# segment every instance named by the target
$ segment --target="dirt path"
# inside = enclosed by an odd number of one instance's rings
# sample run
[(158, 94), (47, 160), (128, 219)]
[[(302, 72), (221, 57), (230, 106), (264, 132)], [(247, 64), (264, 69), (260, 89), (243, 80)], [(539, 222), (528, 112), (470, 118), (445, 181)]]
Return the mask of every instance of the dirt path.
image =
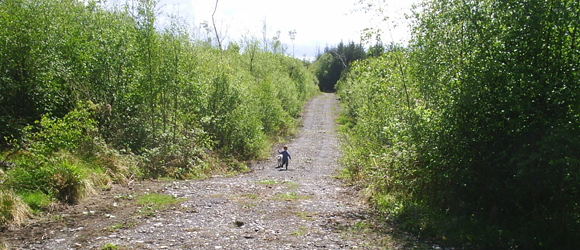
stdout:
[[(49, 222), (39, 222), (23, 229), (10, 230), (0, 235), (7, 237), (4, 241), (17, 248), (32, 249), (100, 249), (107, 244), (113, 244), (122, 249), (364, 249), (403, 248), (399, 240), (382, 230), (381, 234), (368, 220), (369, 214), (367, 208), (350, 190), (332, 176), (337, 174), (339, 153), (335, 122), (338, 111), (338, 103), (334, 94), (323, 94), (308, 102), (303, 115), (303, 126), (295, 139), (287, 144), (292, 157), (288, 171), (275, 170), (273, 160), (256, 163), (252, 172), (234, 177), (218, 177), (206, 180), (179, 181), (138, 187), (130, 190), (113, 190), (105, 195), (112, 199), (107, 201), (99, 200), (90, 201)], [(123, 209), (125, 202), (118, 197), (127, 197), (138, 190), (169, 194), (184, 199), (176, 207), (145, 217), (124, 218), (136, 211)], [(103, 202), (110, 203), (103, 208)]]

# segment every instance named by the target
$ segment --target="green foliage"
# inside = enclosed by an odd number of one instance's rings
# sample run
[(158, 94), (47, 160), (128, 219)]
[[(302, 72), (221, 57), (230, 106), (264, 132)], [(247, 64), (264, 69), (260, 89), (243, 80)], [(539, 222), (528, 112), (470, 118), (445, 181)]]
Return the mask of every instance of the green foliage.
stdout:
[(33, 193), (40, 192), (46, 195), (49, 195), (61, 202), (69, 204), (75, 204), (82, 198), (87, 184), (85, 181), (86, 177), (78, 163), (73, 163), (65, 157), (58, 157), (47, 159), (41, 159), (26, 155), (15, 161), (19, 166), (8, 173), (8, 178), (4, 184), (10, 188), (28, 193)]
[(31, 133), (37, 127), (27, 126), (25, 130), (29, 136), (27, 146), (30, 151), (45, 155), (49, 155), (61, 150), (82, 154), (89, 154), (93, 151), (94, 145), (94, 140), (93, 136), (96, 136), (96, 121), (91, 118), (91, 108), (92, 104), (88, 103), (87, 104), (79, 105), (80, 107), (68, 113), (62, 119), (53, 119), (46, 115), (42, 117), (41, 121), (37, 121), (39, 132)]
[(7, 178), (3, 185), (19, 191), (28, 191), (32, 192), (36, 191), (40, 191), (46, 194), (50, 194), (51, 186), (50, 180), (51, 178), (50, 169), (44, 167), (45, 161), (43, 158), (37, 157), (29, 153), (20, 155), (13, 160), (17, 167), (7, 173)]
[(203, 134), (199, 135), (195, 135), (190, 135), (190, 141), (185, 138), (178, 140), (172, 140), (172, 138), (167, 138), (168, 135), (162, 135), (166, 137), (159, 138), (160, 142), (160, 146), (154, 148), (146, 149), (141, 157), (142, 161), (141, 172), (146, 176), (156, 178), (164, 176), (169, 176), (180, 179), (185, 179), (189, 177), (196, 176), (196, 172), (198, 168), (205, 168), (204, 161), (212, 157), (205, 150), (212, 146), (202, 147), (194, 143), (199, 136), (204, 136)]
[(391, 217), (421, 236), (470, 248), (571, 249), (579, 244), (580, 214), (576, 201), (580, 198), (579, 185), (580, 119), (578, 108), (579, 58), (577, 32), (579, 23), (580, 4), (571, 1), (533, 2), (505, 1), (434, 1), (426, 1), (416, 16), (414, 38), (408, 50), (391, 51), (356, 64), (338, 87), (345, 107), (343, 121), (353, 127), (348, 132), (344, 153), (345, 172), (354, 179), (366, 182), (369, 197)]
[(19, 195), (24, 202), (33, 210), (31, 211), (37, 212), (41, 211), (47, 208), (52, 203), (52, 199), (49, 195), (45, 194), (40, 191), (35, 191), (33, 192), (23, 192), (23, 193)]
[(4, 184), (10, 188), (24, 193), (28, 198), (33, 209), (38, 209), (43, 204), (35, 204), (35, 194), (40, 193), (50, 196), (63, 203), (73, 204), (78, 202), (85, 192), (87, 175), (85, 170), (85, 162), (70, 154), (74, 154), (86, 157), (93, 156), (98, 148), (97, 141), (93, 136), (97, 134), (95, 121), (90, 118), (92, 105), (88, 103), (68, 113), (62, 118), (50, 118), (45, 115), (39, 123), (39, 128), (28, 126), (25, 130), (25, 145), (21, 152), (13, 157), (13, 162), (16, 167), (8, 172), (7, 179)]
[(141, 208), (141, 213), (148, 215), (152, 214), (153, 212), (165, 209), (168, 205), (176, 204), (182, 201), (182, 199), (178, 199), (170, 195), (158, 194), (152, 193), (154, 194), (149, 194), (142, 196), (137, 199), (137, 204), (144, 206), (142, 210)]
[(64, 203), (69, 204), (74, 204), (78, 202), (84, 193), (84, 179), (78, 166), (65, 161), (62, 162), (54, 162), (55, 166), (50, 168), (51, 172), (51, 176), (52, 192), (56, 199)]
[[(37, 128), (30, 126), (25, 130), (25, 140), (24, 147), (15, 154), (11, 156), (10, 160), (14, 167), (8, 171), (3, 188), (15, 190), (33, 210), (39, 210), (47, 206), (52, 198), (62, 203), (73, 204), (77, 203), (86, 193), (91, 191), (93, 185), (107, 185), (111, 177), (122, 183), (123, 180), (117, 177), (129, 175), (133, 171), (122, 166), (131, 162), (123, 162), (125, 157), (113, 154), (102, 145), (100, 140), (92, 136), (97, 136), (96, 122), (90, 118), (92, 104), (87, 104), (87, 106), (71, 111), (62, 118), (54, 118), (44, 117)], [(116, 172), (106, 172), (101, 169), (105, 168)], [(110, 159), (115, 156), (119, 159)], [(99, 164), (96, 168), (94, 164)]]
[(323, 54), (318, 56), (316, 61), (313, 65), (315, 74), (319, 82), (319, 87), (321, 91), (332, 92), (336, 90), (335, 86), (343, 73), (348, 71), (351, 63), (357, 60), (366, 58), (367, 56), (364, 49), (361, 44), (356, 45), (353, 41), (347, 45), (341, 42), (335, 48), (326, 48)]
[[(95, 186), (107, 189), (113, 182), (125, 183), (135, 178), (163, 177), (188, 178), (207, 176), (213, 171), (244, 171), (248, 168), (241, 161), (265, 156), (270, 138), (288, 135), (296, 129), (300, 111), (305, 101), (317, 93), (316, 79), (301, 61), (276, 53), (262, 51), (257, 39), (231, 44), (228, 50), (213, 48), (210, 43), (192, 40), (184, 21), (173, 18), (165, 25), (159, 25), (156, 10), (157, 1), (141, 0), (123, 6), (107, 7), (99, 1), (7, 0), (0, 3), (0, 107), (0, 149), (16, 152), (3, 158), (1, 162), (14, 163), (13, 167), (3, 169), (7, 176), (2, 188), (11, 189), (25, 197), (32, 207), (43, 207), (39, 194), (66, 203), (75, 203)], [(284, 45), (277, 42), (275, 52), (283, 51)]]
[(104, 250), (116, 250), (120, 248), (115, 244), (111, 243), (107, 243), (104, 245), (99, 249)]

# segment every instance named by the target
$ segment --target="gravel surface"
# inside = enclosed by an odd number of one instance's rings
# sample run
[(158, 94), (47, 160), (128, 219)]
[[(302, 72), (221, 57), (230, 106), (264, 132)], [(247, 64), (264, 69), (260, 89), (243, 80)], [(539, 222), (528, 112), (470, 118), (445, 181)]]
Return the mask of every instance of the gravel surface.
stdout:
[[(358, 196), (357, 192), (334, 177), (338, 172), (339, 144), (335, 121), (339, 110), (337, 98), (334, 94), (322, 94), (310, 101), (305, 107), (302, 120), (303, 125), (295, 138), (287, 144), (292, 157), (287, 171), (276, 170), (274, 158), (277, 148), (272, 149), (271, 160), (256, 163), (248, 173), (233, 177), (215, 177), (210, 179), (167, 182), (143, 182), (130, 187), (117, 187), (92, 198), (80, 205), (65, 209), (58, 214), (34, 221), (24, 227), (8, 229), (0, 234), (4, 243), (15, 249), (101, 249), (105, 246), (116, 246), (120, 249), (395, 249), (416, 248), (414, 241), (385, 226), (377, 226), (368, 207)], [(144, 216), (131, 198), (145, 192), (168, 194), (183, 200), (179, 203), (167, 209)]]

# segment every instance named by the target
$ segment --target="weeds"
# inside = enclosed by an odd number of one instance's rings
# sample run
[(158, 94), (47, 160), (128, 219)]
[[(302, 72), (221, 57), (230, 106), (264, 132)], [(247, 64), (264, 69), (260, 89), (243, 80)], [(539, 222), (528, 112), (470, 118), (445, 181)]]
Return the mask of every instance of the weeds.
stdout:
[(110, 243), (108, 243), (104, 245), (101, 248), (101, 250), (116, 250), (120, 248), (115, 244), (111, 243)]
[(158, 194), (152, 193), (154, 194), (147, 194), (142, 196), (137, 199), (137, 203), (140, 205), (164, 206), (178, 203), (182, 201), (184, 199), (178, 199), (170, 195)]
[(254, 202), (258, 202), (258, 199), (260, 199), (260, 195), (251, 193), (247, 193), (249, 194), (243, 194), (241, 197), (246, 199), (240, 199), (239, 202), (242, 207), (246, 209), (252, 208), (257, 206), (258, 205)]
[(53, 202), (51, 197), (50, 196), (39, 191), (36, 191), (32, 192), (24, 192), (20, 194), (19, 195), (24, 202), (31, 208), (33, 212), (38, 213), (42, 210), (43, 210), (49, 207), (52, 203)]
[(110, 232), (115, 232), (119, 229), (123, 228), (123, 225), (121, 223), (117, 223), (107, 228), (107, 231)]
[(24, 220), (30, 216), (29, 209), (28, 205), (19, 197), (11, 191), (0, 190), (0, 224), (21, 224)]
[(159, 194), (147, 194), (138, 198), (137, 199), (137, 204), (144, 206), (143, 208), (139, 210), (139, 213), (145, 216), (149, 216), (153, 215), (157, 211), (164, 210), (170, 205), (176, 204), (186, 199), (178, 199), (174, 197), (169, 195)]

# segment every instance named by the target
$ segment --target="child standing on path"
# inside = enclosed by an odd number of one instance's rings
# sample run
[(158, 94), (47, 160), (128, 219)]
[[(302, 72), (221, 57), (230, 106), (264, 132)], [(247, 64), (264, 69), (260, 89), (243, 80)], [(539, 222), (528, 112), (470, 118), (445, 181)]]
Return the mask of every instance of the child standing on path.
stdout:
[(282, 155), (282, 164), (280, 166), (281, 169), (284, 165), (286, 166), (285, 169), (288, 170), (289, 159), (291, 159), (291, 157), (288, 151), (288, 147), (286, 146), (283, 147), (284, 150), (282, 151), (278, 150), (278, 153)]

